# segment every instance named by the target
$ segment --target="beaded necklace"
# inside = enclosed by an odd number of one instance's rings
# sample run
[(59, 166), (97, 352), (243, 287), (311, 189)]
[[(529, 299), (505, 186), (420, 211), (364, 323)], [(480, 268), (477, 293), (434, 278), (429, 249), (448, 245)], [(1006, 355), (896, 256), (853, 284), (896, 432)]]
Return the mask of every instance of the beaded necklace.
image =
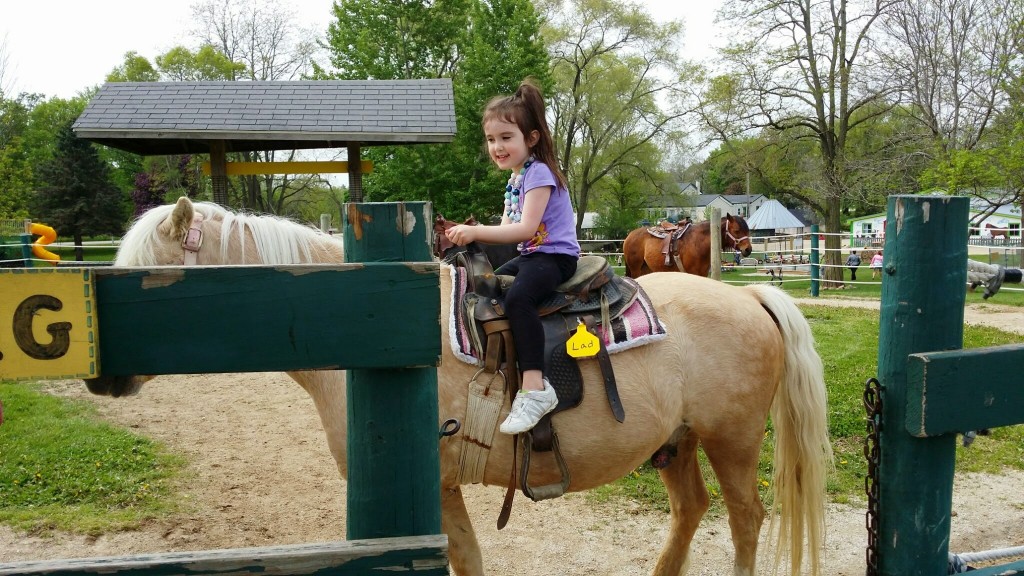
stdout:
[(526, 170), (536, 160), (531, 155), (520, 171), (511, 175), (508, 182), (504, 196), (504, 205), (505, 215), (513, 222), (520, 222), (522, 215), (522, 200), (521, 188), (524, 175)]

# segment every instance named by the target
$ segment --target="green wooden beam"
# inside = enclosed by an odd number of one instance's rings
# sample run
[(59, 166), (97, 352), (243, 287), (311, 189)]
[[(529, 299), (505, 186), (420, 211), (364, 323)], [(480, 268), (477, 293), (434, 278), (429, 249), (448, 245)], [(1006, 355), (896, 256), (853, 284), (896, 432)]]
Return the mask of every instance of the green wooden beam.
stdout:
[(369, 574), (415, 574), (419, 576), (448, 576), (447, 559), (447, 538), (444, 534), (412, 537), (354, 541), (344, 541), (299, 545), (152, 554), (132, 556), (36, 561), (0, 564), (0, 576), (29, 575), (63, 576), (94, 574), (129, 576), (193, 576), (197, 574), (287, 574), (295, 576), (361, 576)]
[(1016, 377), (1024, 363), (1024, 344), (909, 355), (907, 370), (907, 402), (906, 427), (911, 436), (924, 437), (1024, 423), (1024, 387)]
[(440, 356), (440, 312), (438, 264), (362, 264), (259, 267), (252, 266), (131, 269), (95, 268), (101, 374), (106, 376), (281, 371), (312, 369), (436, 366)]

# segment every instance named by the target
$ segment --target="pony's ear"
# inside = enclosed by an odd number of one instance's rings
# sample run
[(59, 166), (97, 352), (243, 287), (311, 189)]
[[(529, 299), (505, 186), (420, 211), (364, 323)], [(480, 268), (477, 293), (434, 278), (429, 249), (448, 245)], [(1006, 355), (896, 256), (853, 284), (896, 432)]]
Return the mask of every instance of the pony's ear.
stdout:
[(192, 223), (195, 211), (193, 204), (187, 197), (182, 196), (178, 200), (170, 215), (158, 226), (158, 231), (167, 236), (173, 241), (180, 242), (184, 237)]

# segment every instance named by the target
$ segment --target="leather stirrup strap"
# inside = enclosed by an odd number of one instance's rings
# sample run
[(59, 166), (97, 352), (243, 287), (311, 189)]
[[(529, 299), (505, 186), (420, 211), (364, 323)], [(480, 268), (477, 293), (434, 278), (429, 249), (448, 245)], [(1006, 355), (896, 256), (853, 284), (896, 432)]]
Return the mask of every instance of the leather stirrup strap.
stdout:
[[(613, 368), (611, 364), (609, 354), (605, 345), (604, 339), (599, 336), (599, 349), (597, 357), (602, 374), (602, 378), (610, 408), (616, 420), (621, 423), (624, 422), (625, 414), (617, 389)], [(583, 319), (588, 330), (593, 334), (598, 334), (595, 327), (594, 318), (586, 315)]]
[(515, 364), (516, 359), (514, 342), (509, 323), (507, 319), (489, 321), (483, 324), (484, 331), (486, 335), (486, 347), (484, 365), (484, 370), (492, 374), (498, 371), (501, 367), (503, 359), (506, 365), (506, 378), (509, 384), (510, 400), (514, 398), (520, 387), (520, 378), (518, 370)]
[[(487, 338), (485, 361), (485, 369), (492, 374), (500, 369), (502, 358), (506, 363), (507, 375), (506, 379), (510, 399), (514, 399), (520, 388), (520, 381), (518, 369), (515, 365), (515, 349), (509, 322), (503, 319), (490, 321), (484, 324), (484, 328)], [(506, 526), (510, 516), (516, 489), (516, 478), (518, 443), (518, 435), (512, 435), (512, 462), (509, 481), (503, 503), (497, 521), (497, 529), (501, 530)]]
[(518, 435), (513, 435), (512, 440), (512, 462), (510, 479), (497, 521), (497, 529), (500, 530), (506, 526), (509, 519), (516, 490), (516, 464), (518, 448)]
[(501, 334), (506, 331), (510, 331), (510, 324), (507, 320), (501, 319), (499, 320), (492, 320), (483, 324), (483, 328), (486, 335), (484, 370), (492, 374), (498, 371), (501, 366), (502, 356), (509, 357), (509, 352), (503, 348), (504, 339)]

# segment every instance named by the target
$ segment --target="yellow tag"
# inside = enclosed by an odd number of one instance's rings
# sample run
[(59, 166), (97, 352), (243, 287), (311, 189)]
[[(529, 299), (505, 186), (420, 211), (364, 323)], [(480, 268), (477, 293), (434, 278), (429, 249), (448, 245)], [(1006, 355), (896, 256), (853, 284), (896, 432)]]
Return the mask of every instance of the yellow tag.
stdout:
[(566, 350), (568, 355), (575, 358), (579, 358), (592, 357), (597, 355), (600, 349), (600, 341), (598, 337), (587, 330), (584, 324), (580, 322), (574, 335), (567, 340), (566, 345)]

